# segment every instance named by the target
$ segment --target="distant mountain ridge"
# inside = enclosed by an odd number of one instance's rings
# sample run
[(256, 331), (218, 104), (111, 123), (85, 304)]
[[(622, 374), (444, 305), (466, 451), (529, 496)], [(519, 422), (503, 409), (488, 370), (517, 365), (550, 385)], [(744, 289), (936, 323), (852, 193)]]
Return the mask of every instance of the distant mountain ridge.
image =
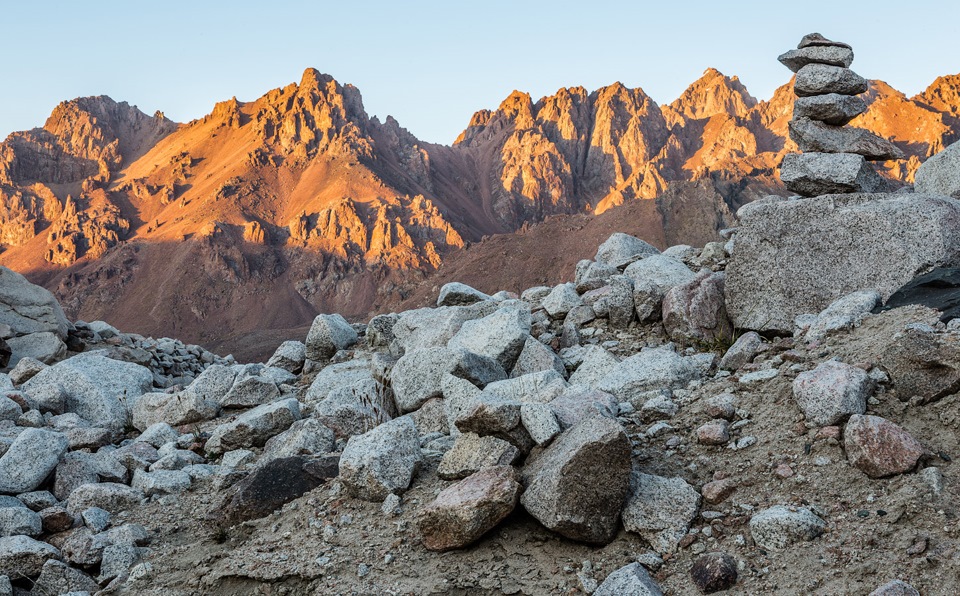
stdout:
[[(796, 149), (786, 134), (794, 97), (787, 83), (768, 101), (757, 101), (738, 80), (710, 68), (672, 103), (660, 106), (641, 90), (616, 83), (592, 92), (574, 86), (535, 101), (527, 94), (515, 91), (494, 110), (479, 110), (452, 147), (421, 142), (390, 116), (383, 122), (366, 114), (359, 90), (308, 68), (299, 83), (273, 90), (253, 102), (223, 101), (203, 118), (181, 125), (103, 96), (76, 99), (59, 104), (42, 128), (11, 134), (0, 146), (0, 262), (53, 289), (72, 316), (109, 319), (128, 329), (204, 342), (257, 329), (302, 326), (318, 311), (338, 311), (357, 317), (390, 306), (465, 245), (491, 234), (510, 233), (558, 214), (598, 214), (639, 199), (657, 199), (655, 209), (643, 211), (653, 234), (667, 242), (704, 243), (733, 221), (736, 208), (767, 193), (784, 193), (775, 171), (783, 155)], [(884, 176), (908, 184), (922, 161), (960, 137), (960, 75), (939, 77), (927, 90), (910, 99), (880, 81), (871, 81), (868, 111), (852, 122), (889, 138), (910, 156), (906, 161), (881, 165)], [(242, 315), (225, 305), (247, 305)]]

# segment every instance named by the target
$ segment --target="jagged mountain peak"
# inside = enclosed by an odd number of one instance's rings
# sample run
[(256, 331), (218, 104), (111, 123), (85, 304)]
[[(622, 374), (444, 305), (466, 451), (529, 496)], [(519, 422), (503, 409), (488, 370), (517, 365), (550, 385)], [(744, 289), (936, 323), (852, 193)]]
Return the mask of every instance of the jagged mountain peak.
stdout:
[(759, 103), (736, 76), (728, 77), (715, 68), (707, 68), (702, 76), (688, 86), (681, 96), (664, 108), (664, 114), (671, 126), (691, 120), (707, 119), (719, 114), (737, 117), (742, 117)]
[(954, 117), (960, 117), (960, 73), (951, 75), (940, 76), (921, 93), (912, 99), (927, 105), (938, 111), (949, 114)]

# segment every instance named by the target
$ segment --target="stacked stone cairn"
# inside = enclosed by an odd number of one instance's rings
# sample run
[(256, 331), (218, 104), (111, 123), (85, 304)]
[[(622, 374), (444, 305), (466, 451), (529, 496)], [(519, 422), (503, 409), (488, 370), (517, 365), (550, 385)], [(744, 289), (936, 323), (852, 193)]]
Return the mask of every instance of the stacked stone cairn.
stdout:
[(797, 48), (780, 55), (778, 60), (796, 74), (794, 88), (796, 96), (793, 118), (789, 124), (789, 134), (801, 152), (786, 155), (781, 166), (781, 178), (787, 189), (804, 196), (817, 196), (827, 194), (887, 191), (887, 182), (866, 162), (904, 159), (904, 154), (888, 140), (864, 129), (846, 126), (851, 120), (865, 111), (868, 106), (859, 95), (867, 91), (869, 83), (850, 69), (854, 54), (850, 45), (829, 40), (816, 32), (803, 37)]

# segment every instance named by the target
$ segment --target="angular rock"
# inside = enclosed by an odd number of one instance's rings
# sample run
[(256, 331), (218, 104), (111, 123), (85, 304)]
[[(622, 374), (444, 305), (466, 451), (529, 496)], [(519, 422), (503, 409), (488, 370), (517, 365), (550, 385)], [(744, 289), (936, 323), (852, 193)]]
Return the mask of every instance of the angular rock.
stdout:
[(453, 446), (442, 458), (437, 469), (437, 475), (443, 480), (456, 480), (465, 478), (477, 472), (482, 468), (493, 466), (510, 466), (516, 461), (519, 455), (518, 449), (507, 441), (491, 436), (479, 436), (473, 433), (465, 432), (457, 437)]
[(41, 594), (95, 593), (100, 590), (99, 584), (86, 574), (59, 561), (51, 559), (45, 562), (37, 579), (32, 591)]
[(67, 509), (71, 511), (82, 511), (91, 507), (98, 507), (113, 513), (117, 513), (141, 503), (145, 497), (141, 491), (122, 484), (114, 483), (101, 483), (99, 484), (86, 484), (79, 487), (71, 493), (66, 504)]
[(659, 555), (676, 552), (679, 542), (686, 534), (692, 521), (698, 515), (701, 499), (701, 495), (681, 478), (668, 478), (633, 472), (630, 478), (631, 491), (622, 515), (624, 526), (627, 530), (638, 534), (646, 540)]
[(865, 112), (867, 108), (866, 102), (858, 96), (853, 96), (833, 94), (797, 98), (794, 104), (793, 118), (807, 118), (835, 126), (842, 126), (848, 123), (857, 116)]
[(694, 583), (703, 594), (709, 594), (732, 588), (736, 583), (738, 576), (736, 560), (728, 554), (717, 552), (710, 552), (699, 557), (694, 563), (691, 569), (691, 577)]
[(31, 428), (23, 431), (14, 440), (0, 459), (0, 494), (17, 494), (35, 490), (50, 474), (56, 467), (60, 459), (67, 451), (68, 441), (65, 435), (47, 430)]
[(663, 596), (663, 592), (644, 567), (639, 563), (635, 562), (620, 568), (609, 575), (599, 587), (593, 592), (593, 596)]
[(516, 507), (522, 486), (518, 481), (518, 475), (515, 469), (509, 466), (497, 466), (484, 468), (440, 492), (434, 500), (421, 510), (417, 522), (425, 548), (434, 551), (444, 551), (463, 548), (475, 542), (509, 515)]
[(367, 345), (372, 349), (389, 347), (395, 338), (393, 331), (394, 326), (399, 319), (399, 315), (395, 314), (383, 314), (372, 318), (367, 325), (366, 334)]
[(753, 515), (749, 523), (750, 532), (755, 542), (759, 547), (767, 550), (778, 551), (785, 549), (795, 543), (802, 541), (810, 541), (820, 536), (826, 527), (826, 523), (807, 508), (789, 508), (778, 504)]
[(220, 411), (220, 406), (216, 401), (208, 400), (191, 390), (187, 390), (177, 393), (147, 393), (137, 400), (132, 409), (132, 423), (135, 428), (142, 431), (150, 426), (161, 422), (174, 426), (178, 426), (210, 420), (216, 417)]
[(42, 531), (52, 534), (66, 531), (71, 529), (75, 523), (75, 516), (65, 508), (61, 506), (50, 506), (38, 512), (41, 519)]
[(752, 331), (741, 335), (725, 353), (718, 366), (722, 369), (732, 371), (737, 370), (753, 360), (763, 343), (760, 335)]
[(339, 314), (320, 314), (314, 320), (306, 339), (306, 357), (311, 360), (318, 361), (328, 360), (339, 350), (345, 349), (358, 342), (358, 335), (351, 325)]
[(366, 379), (332, 390), (314, 409), (314, 417), (332, 431), (337, 437), (346, 438), (358, 434), (362, 434), (391, 419), (397, 414), (392, 391), (373, 379)]
[(204, 400), (219, 403), (232, 387), (238, 374), (238, 368), (217, 364), (213, 364), (207, 368), (189, 385), (185, 391)]
[(807, 197), (814, 197), (836, 193), (877, 193), (885, 191), (889, 184), (869, 165), (863, 156), (844, 153), (791, 153), (785, 155), (780, 170), (780, 178), (788, 190)]
[(825, 64), (845, 68), (849, 68), (854, 58), (853, 50), (849, 47), (833, 46), (809, 46), (804, 48), (789, 51), (779, 56), (777, 60), (795, 73), (808, 64)]
[(792, 333), (795, 318), (801, 314), (821, 311), (837, 299), (857, 290), (872, 288), (886, 299), (924, 267), (960, 265), (960, 203), (950, 199), (928, 195), (886, 195), (852, 194), (825, 196), (802, 200), (747, 205), (738, 212), (740, 222), (734, 256), (726, 270), (727, 308), (736, 327), (760, 331), (769, 330)]
[(392, 330), (401, 353), (422, 349), (445, 346), (448, 342), (460, 329), (464, 322), (488, 315), (499, 307), (498, 303), (491, 301), (483, 301), (473, 305), (417, 309), (400, 314)]
[(724, 294), (725, 274), (721, 272), (711, 272), (706, 270), (700, 272), (693, 280), (670, 289), (663, 298), (662, 309), (662, 316), (664, 328), (671, 339), (680, 343), (727, 341), (733, 336), (733, 328), (726, 311)]
[(0, 575), (16, 578), (27, 577), (34, 577), (40, 574), (46, 561), (53, 559), (59, 559), (61, 555), (59, 550), (50, 545), (25, 536), (0, 537)]
[[(688, 282), (695, 277), (695, 273), (681, 261), (675, 258), (663, 255), (655, 255), (633, 263), (624, 270), (624, 275), (633, 280), (635, 284), (651, 283), (664, 292), (673, 286)], [(635, 289), (635, 300), (637, 299)]]
[(491, 357), (483, 356), (468, 349), (428, 348), (407, 353), (398, 360), (391, 373), (391, 381), (397, 407), (401, 413), (411, 412), (417, 409), (430, 399), (442, 396), (442, 379), (445, 374), (449, 374), (466, 379), (481, 385), (506, 378), (505, 369)]
[(570, 377), (569, 381), (572, 386), (595, 387), (609, 374), (617, 367), (620, 362), (618, 358), (600, 346), (586, 346), (582, 361), (575, 371)]
[(22, 386), (27, 393), (51, 386), (60, 386), (66, 396), (66, 408), (68, 412), (73, 412), (95, 425), (119, 431), (124, 429), (130, 418), (130, 410), (140, 397), (151, 390), (153, 383), (153, 373), (148, 369), (139, 365), (110, 359), (98, 354), (80, 354), (41, 371)]
[(567, 373), (562, 361), (553, 350), (533, 337), (528, 337), (510, 374), (511, 379), (531, 373), (553, 370), (565, 378)]
[(0, 325), (8, 325), (16, 335), (45, 332), (51, 332), (62, 338), (66, 338), (68, 330), (72, 327), (56, 299), (51, 292), (26, 280), (23, 276), (5, 267), (0, 266)]
[(362, 359), (356, 359), (326, 366), (317, 374), (306, 393), (304, 402), (309, 405), (315, 405), (324, 399), (334, 390), (349, 386), (361, 381), (373, 379), (369, 361)]
[(868, 88), (868, 84), (866, 80), (847, 68), (823, 64), (811, 63), (800, 68), (796, 73), (794, 84), (794, 91), (797, 96), (802, 97), (828, 94), (833, 93), (844, 95), (856, 95), (866, 92)]
[(387, 422), (364, 434), (351, 437), (343, 451), (339, 464), (340, 479), (352, 495), (365, 500), (382, 502), (389, 494), (403, 493), (409, 486), (422, 458), (416, 425), (407, 417), (402, 417)]
[(294, 374), (298, 374), (302, 371), (306, 357), (306, 347), (304, 343), (293, 340), (289, 340), (283, 342), (276, 350), (267, 363), (267, 367), (275, 367), (280, 368)]
[(914, 186), (917, 193), (948, 196), (960, 200), (960, 142), (955, 142), (945, 149), (926, 160), (918, 169), (915, 174)]
[(920, 596), (920, 592), (909, 584), (900, 580), (892, 580), (874, 590), (867, 596)]
[(187, 473), (177, 470), (158, 470), (149, 472), (142, 470), (137, 470), (134, 474), (131, 487), (140, 491), (147, 497), (156, 495), (175, 494), (185, 491), (190, 488), (192, 480)]
[(11, 338), (6, 342), (11, 351), (11, 355), (8, 364), (14, 366), (23, 358), (31, 358), (47, 364), (51, 364), (63, 358), (67, 351), (67, 345), (53, 332), (40, 332), (23, 336)]
[(618, 268), (622, 268), (635, 261), (649, 256), (659, 254), (660, 251), (648, 243), (638, 238), (619, 232), (615, 232), (599, 247), (594, 260), (599, 263)]
[(574, 284), (568, 283), (555, 286), (551, 292), (541, 300), (541, 306), (552, 319), (562, 319), (574, 308), (583, 304), (582, 299), (576, 291)]
[(845, 126), (841, 127), (833, 126), (807, 118), (793, 118), (788, 125), (790, 138), (795, 141), (802, 152), (813, 152), (835, 154), (859, 154), (871, 161), (881, 161), (905, 159), (904, 153), (891, 142), (870, 131), (854, 127)]
[(527, 487), (520, 500), (526, 510), (546, 527), (568, 538), (590, 543), (605, 544), (614, 539), (619, 523), (619, 517), (628, 493), (630, 480), (630, 442), (620, 425), (614, 420), (597, 417), (588, 419), (562, 433), (534, 461), (528, 461), (523, 470), (523, 483)]
[(287, 430), (271, 438), (266, 442), (261, 459), (261, 464), (274, 459), (299, 456), (311, 456), (334, 452), (336, 443), (334, 432), (322, 424), (320, 420), (310, 418), (297, 421)]
[(97, 578), (98, 582), (104, 583), (128, 573), (141, 559), (141, 553), (142, 549), (135, 546), (127, 545), (109, 545), (104, 548), (101, 560), (100, 573)]
[(33, 358), (25, 357), (20, 359), (10, 372), (9, 377), (13, 384), (20, 385), (29, 380), (38, 373), (47, 367), (47, 365)]
[(825, 46), (831, 46), (845, 48), (851, 48), (848, 44), (842, 42), (838, 42), (830, 40), (818, 33), (812, 33), (804, 36), (798, 45), (798, 49), (802, 49), (810, 47)]
[(299, 403), (295, 398), (290, 398), (257, 407), (242, 414), (233, 421), (219, 426), (213, 431), (205, 446), (207, 452), (215, 455), (234, 449), (255, 446), (262, 446), (270, 438), (284, 431), (301, 418)]
[(546, 445), (562, 432), (562, 428), (554, 413), (554, 409), (550, 404), (526, 403), (520, 407), (521, 422), (533, 440), (538, 445)]
[(634, 297), (635, 285), (632, 279), (624, 275), (617, 275), (610, 278), (607, 285), (585, 293), (582, 297), (586, 305), (592, 308), (598, 318), (607, 318), (612, 327), (620, 329), (628, 327), (633, 320), (635, 305)]
[(239, 373), (231, 388), (218, 403), (222, 408), (244, 408), (253, 407), (269, 403), (281, 395), (276, 382), (264, 376)]
[(866, 399), (870, 396), (873, 384), (866, 372), (861, 369), (833, 360), (819, 364), (814, 370), (800, 373), (793, 382), (793, 394), (808, 423), (815, 426), (830, 426), (844, 421), (852, 415), (866, 413)]
[(509, 306), (501, 308), (486, 317), (465, 322), (460, 329), (448, 342), (448, 347), (452, 349), (460, 348), (494, 360), (506, 371), (511, 370), (520, 354), (531, 330), (531, 313), (524, 307)]
[(437, 307), (448, 306), (456, 306), (472, 304), (480, 301), (491, 300), (490, 296), (465, 284), (458, 282), (452, 282), (445, 284), (441, 289), (437, 301)]
[(263, 517), (280, 508), (285, 504), (320, 486), (330, 479), (337, 477), (339, 460), (338, 456), (327, 456), (319, 458), (293, 456), (274, 459), (260, 466), (244, 479), (230, 489), (224, 500), (224, 504), (214, 515), (216, 520), (229, 525)]
[(556, 370), (546, 370), (508, 379), (489, 383), (483, 390), (484, 398), (491, 397), (507, 401), (521, 403), (547, 403), (559, 395), (568, 387), (567, 383)]
[(159, 448), (168, 443), (176, 442), (180, 434), (166, 422), (158, 422), (145, 429), (137, 439), (139, 441), (145, 442), (159, 449)]
[(881, 417), (868, 415), (852, 415), (844, 429), (844, 446), (849, 463), (873, 478), (880, 478), (905, 473), (915, 468), (918, 461), (925, 451), (921, 443), (901, 427)]
[(15, 507), (6, 507), (0, 506), (0, 537), (19, 535), (33, 536), (34, 537), (39, 536), (43, 530), (42, 518), (39, 514), (23, 506)]
[(616, 418), (619, 412), (618, 400), (612, 395), (605, 392), (588, 388), (573, 386), (548, 404), (561, 428), (566, 429), (576, 425), (585, 418), (593, 417)]
[(615, 396), (620, 402), (630, 401), (635, 394), (653, 389), (667, 388), (674, 389), (685, 388), (690, 381), (700, 378), (701, 374), (694, 359), (682, 357), (669, 347), (644, 350), (622, 361), (600, 380), (596, 387)]
[(864, 318), (882, 301), (879, 293), (873, 290), (861, 290), (847, 295), (839, 299), (818, 314), (815, 321), (810, 325), (803, 336), (806, 341), (819, 341), (837, 331), (850, 329), (860, 324)]

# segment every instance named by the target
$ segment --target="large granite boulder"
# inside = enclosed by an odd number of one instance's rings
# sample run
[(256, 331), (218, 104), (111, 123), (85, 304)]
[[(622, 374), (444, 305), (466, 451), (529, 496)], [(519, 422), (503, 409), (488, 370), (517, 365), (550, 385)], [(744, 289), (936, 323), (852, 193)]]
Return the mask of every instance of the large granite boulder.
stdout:
[(878, 291), (884, 300), (918, 274), (935, 267), (960, 264), (960, 201), (940, 196), (912, 194), (851, 194), (847, 195), (829, 195), (799, 200), (767, 202), (747, 205), (738, 212), (740, 222), (733, 255), (726, 271), (727, 308), (736, 328), (792, 333), (796, 315), (819, 312), (839, 298), (856, 290), (871, 289)]
[(944, 195), (960, 199), (960, 142), (955, 142), (942, 151), (931, 157), (919, 167), (915, 175), (915, 188), (918, 193)]
[(70, 326), (62, 309), (53, 294), (47, 290), (28, 281), (21, 275), (5, 267), (0, 266), (0, 325), (9, 325), (16, 334), (26, 334), (42, 332), (52, 332), (64, 339)]

